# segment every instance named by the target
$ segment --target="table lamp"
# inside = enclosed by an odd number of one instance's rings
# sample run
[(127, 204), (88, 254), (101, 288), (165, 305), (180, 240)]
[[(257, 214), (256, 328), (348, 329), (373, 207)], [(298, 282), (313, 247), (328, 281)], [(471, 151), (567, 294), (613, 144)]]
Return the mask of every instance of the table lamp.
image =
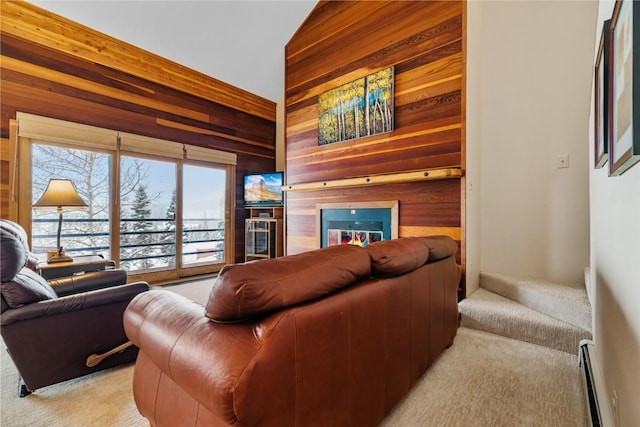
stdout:
[(57, 236), (57, 253), (46, 260), (49, 263), (72, 261), (71, 257), (65, 255), (61, 243), (61, 231), (63, 216), (63, 210), (67, 209), (79, 209), (86, 208), (87, 204), (80, 198), (71, 180), (67, 179), (50, 179), (47, 187), (44, 193), (40, 198), (33, 206), (34, 209), (56, 209), (59, 214)]

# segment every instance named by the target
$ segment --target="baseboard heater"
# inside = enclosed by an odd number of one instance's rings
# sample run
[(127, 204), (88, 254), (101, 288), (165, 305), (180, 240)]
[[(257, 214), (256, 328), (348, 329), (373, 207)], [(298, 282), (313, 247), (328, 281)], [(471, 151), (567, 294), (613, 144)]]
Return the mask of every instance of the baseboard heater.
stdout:
[(581, 340), (579, 344), (579, 362), (582, 374), (586, 406), (589, 425), (593, 427), (613, 427), (611, 416), (605, 390), (604, 382), (602, 377), (597, 359), (595, 344), (592, 340)]

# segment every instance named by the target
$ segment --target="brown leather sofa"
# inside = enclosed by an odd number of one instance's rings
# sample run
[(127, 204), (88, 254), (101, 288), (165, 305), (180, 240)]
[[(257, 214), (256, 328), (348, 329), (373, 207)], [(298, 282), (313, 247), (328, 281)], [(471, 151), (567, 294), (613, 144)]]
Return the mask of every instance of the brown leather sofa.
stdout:
[(36, 260), (29, 250), (26, 234), (21, 226), (9, 220), (0, 219), (0, 301), (1, 305), (0, 326), (1, 334), (7, 350), (21, 377), (19, 393), (22, 398), (39, 388), (125, 363), (133, 362), (137, 355), (137, 348), (132, 346), (105, 358), (95, 365), (87, 359), (93, 354), (103, 354), (127, 342), (122, 323), (122, 318), (124, 310), (133, 297), (148, 290), (148, 284), (144, 282), (126, 284), (127, 276), (125, 271), (115, 269), (57, 278), (48, 282), (35, 271)]
[(457, 244), (445, 235), (426, 238), (407, 238), (374, 243), (364, 248), (353, 246), (335, 246), (286, 257), (227, 266), (218, 275), (205, 308), (169, 291), (153, 290), (136, 297), (125, 311), (124, 321), (126, 334), (140, 349), (134, 372), (133, 387), (137, 407), (153, 426), (359, 426), (376, 426), (406, 394), (444, 349), (453, 343), (458, 325), (457, 292), (461, 271), (455, 260)]

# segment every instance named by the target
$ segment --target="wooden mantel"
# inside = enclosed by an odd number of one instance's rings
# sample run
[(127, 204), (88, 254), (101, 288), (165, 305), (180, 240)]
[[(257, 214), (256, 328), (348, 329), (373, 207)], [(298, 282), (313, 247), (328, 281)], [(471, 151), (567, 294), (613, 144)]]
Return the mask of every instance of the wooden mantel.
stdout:
[(310, 191), (328, 189), (369, 186), (376, 185), (434, 180), (457, 178), (462, 177), (462, 172), (460, 168), (445, 168), (441, 169), (426, 170), (379, 175), (315, 182), (287, 185), (283, 186), (283, 191)]

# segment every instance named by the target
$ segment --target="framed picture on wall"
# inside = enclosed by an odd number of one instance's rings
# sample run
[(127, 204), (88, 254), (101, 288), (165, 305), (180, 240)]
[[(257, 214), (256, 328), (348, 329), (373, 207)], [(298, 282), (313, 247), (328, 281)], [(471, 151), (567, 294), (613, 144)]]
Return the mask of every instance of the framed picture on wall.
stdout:
[(610, 87), (611, 91), (609, 126), (609, 172), (610, 176), (621, 175), (640, 160), (640, 61), (640, 7), (640, 2), (629, 0), (618, 0), (615, 5), (611, 21)]
[(391, 66), (318, 95), (318, 146), (394, 131), (394, 67)]
[(594, 107), (595, 121), (595, 136), (594, 140), (595, 168), (602, 168), (608, 159), (609, 132), (608, 125), (609, 108), (608, 107), (610, 91), (609, 88), (609, 44), (610, 20), (606, 20), (603, 24), (595, 67)]

